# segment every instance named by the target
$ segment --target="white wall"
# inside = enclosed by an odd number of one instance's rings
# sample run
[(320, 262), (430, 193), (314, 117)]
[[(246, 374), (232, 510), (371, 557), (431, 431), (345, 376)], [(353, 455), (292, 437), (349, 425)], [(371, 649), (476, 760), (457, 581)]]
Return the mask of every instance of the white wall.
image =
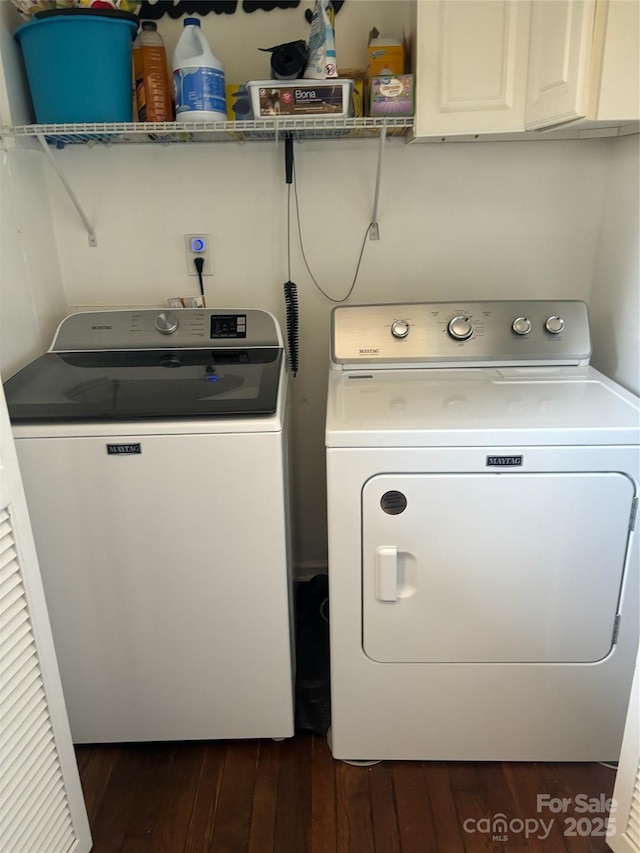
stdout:
[[(214, 53), (223, 63), (228, 84), (270, 78), (270, 54), (258, 50), (299, 39), (308, 40), (309, 28), (304, 15), (305, 9), (313, 9), (314, 0), (303, 0), (298, 8), (278, 9), (248, 13), (242, 12), (242, 0), (239, 0), (236, 12), (232, 15), (208, 14), (202, 18), (202, 29)], [(347, 0), (336, 18), (336, 48), (339, 68), (357, 68), (366, 69), (368, 32), (374, 26), (386, 37), (400, 38), (409, 33), (413, 3), (409, 0)], [(170, 58), (183, 28), (182, 19), (175, 20), (165, 16), (158, 21), (158, 29), (164, 39), (167, 52)]]
[[(489, 143), (407, 145), (392, 139), (385, 153), (379, 220), (381, 241), (368, 242), (352, 303), (459, 298), (544, 297), (589, 298), (603, 203), (610, 141)], [(51, 184), (56, 234), (69, 306), (161, 305), (166, 296), (197, 293), (196, 279), (187, 277), (183, 234), (204, 232), (212, 234), (215, 276), (207, 282), (208, 305), (224, 307), (263, 306), (283, 319), (282, 284), (286, 278), (286, 203), (282, 143), (221, 144), (208, 145), (79, 147), (56, 152), (56, 157), (80, 196), (97, 231), (99, 248), (91, 249), (77, 215), (53, 178)], [(320, 283), (335, 296), (344, 295), (352, 279), (361, 241), (370, 217), (378, 142), (351, 140), (296, 143), (297, 178), (307, 256)], [(294, 240), (293, 278), (299, 285), (301, 316), (301, 371), (294, 384), (296, 557), (309, 571), (325, 560), (324, 407), (331, 304), (318, 294), (305, 271)]]
[(57, 324), (67, 309), (61, 280), (45, 173), (44, 156), (37, 151), (16, 148), (0, 154), (0, 373), (5, 380), (48, 347)]
[(592, 364), (635, 393), (640, 395), (640, 247), (640, 172), (639, 167), (640, 137), (636, 135), (616, 140), (611, 147), (601, 231), (595, 268), (590, 308), (594, 352)]
[[(14, 147), (9, 143), (0, 152), (0, 374), (6, 379), (49, 345), (55, 326), (64, 313), (66, 305), (59, 269), (43, 156), (28, 143)], [(0, 0), (0, 124), (28, 121), (30, 114), (30, 105), (22, 79), (21, 59), (13, 40), (13, 31), (22, 22), (13, 5), (6, 0)]]

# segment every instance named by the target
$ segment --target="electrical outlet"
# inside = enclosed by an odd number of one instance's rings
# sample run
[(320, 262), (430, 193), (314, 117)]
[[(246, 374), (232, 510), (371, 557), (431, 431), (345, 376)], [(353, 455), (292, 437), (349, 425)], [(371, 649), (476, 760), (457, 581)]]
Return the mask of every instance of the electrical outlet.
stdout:
[(204, 258), (203, 276), (213, 276), (211, 245), (211, 236), (208, 234), (187, 234), (185, 237), (185, 245), (188, 274), (192, 276), (197, 276), (198, 272), (193, 261), (199, 257)]

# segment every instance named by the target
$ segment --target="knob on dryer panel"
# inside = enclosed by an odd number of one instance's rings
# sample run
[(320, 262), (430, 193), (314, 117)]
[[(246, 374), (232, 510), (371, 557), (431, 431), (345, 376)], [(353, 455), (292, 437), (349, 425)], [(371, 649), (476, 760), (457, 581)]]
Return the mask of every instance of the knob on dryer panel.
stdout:
[(513, 321), (512, 327), (513, 331), (520, 336), (524, 336), (530, 333), (532, 326), (531, 322), (528, 318), (520, 317)]
[(410, 328), (410, 324), (405, 320), (395, 320), (392, 324), (391, 328), (391, 332), (394, 337), (400, 339), (405, 338), (409, 334)]
[(458, 315), (448, 322), (448, 332), (451, 337), (456, 340), (466, 340), (471, 337), (474, 331), (474, 325), (470, 318), (463, 315)]
[(563, 331), (565, 324), (564, 320), (560, 317), (556, 315), (551, 315), (553, 316), (548, 317), (545, 323), (545, 330), (551, 334), (558, 334)]

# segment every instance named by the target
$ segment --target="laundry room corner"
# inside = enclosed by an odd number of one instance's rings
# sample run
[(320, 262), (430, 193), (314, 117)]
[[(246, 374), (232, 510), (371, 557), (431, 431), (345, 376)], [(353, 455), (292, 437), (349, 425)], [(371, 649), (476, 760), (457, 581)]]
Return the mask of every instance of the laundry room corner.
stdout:
[(602, 210), (602, 221), (591, 290), (590, 305), (594, 351), (593, 364), (635, 394), (640, 394), (640, 143), (637, 134), (608, 142), (609, 154), (606, 193)]
[(46, 186), (46, 165), (40, 152), (29, 147), (16, 146), (0, 152), (0, 373), (7, 378), (33, 358), (47, 348), (58, 324), (68, 311), (58, 258), (58, 252), (49, 197)]

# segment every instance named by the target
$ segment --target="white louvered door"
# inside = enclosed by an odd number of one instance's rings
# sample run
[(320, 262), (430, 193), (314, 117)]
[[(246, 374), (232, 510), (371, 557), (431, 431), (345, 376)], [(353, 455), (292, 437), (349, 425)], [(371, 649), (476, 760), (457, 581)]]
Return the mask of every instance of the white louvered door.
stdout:
[(0, 851), (7, 853), (87, 853), (92, 845), (88, 822), (71, 739), (39, 570), (4, 397), (0, 382)]
[(617, 804), (616, 812), (612, 811), (609, 827), (610, 836), (606, 841), (614, 853), (640, 853), (640, 671), (640, 655), (639, 655), (632, 688), (622, 748), (616, 779), (613, 797)]

